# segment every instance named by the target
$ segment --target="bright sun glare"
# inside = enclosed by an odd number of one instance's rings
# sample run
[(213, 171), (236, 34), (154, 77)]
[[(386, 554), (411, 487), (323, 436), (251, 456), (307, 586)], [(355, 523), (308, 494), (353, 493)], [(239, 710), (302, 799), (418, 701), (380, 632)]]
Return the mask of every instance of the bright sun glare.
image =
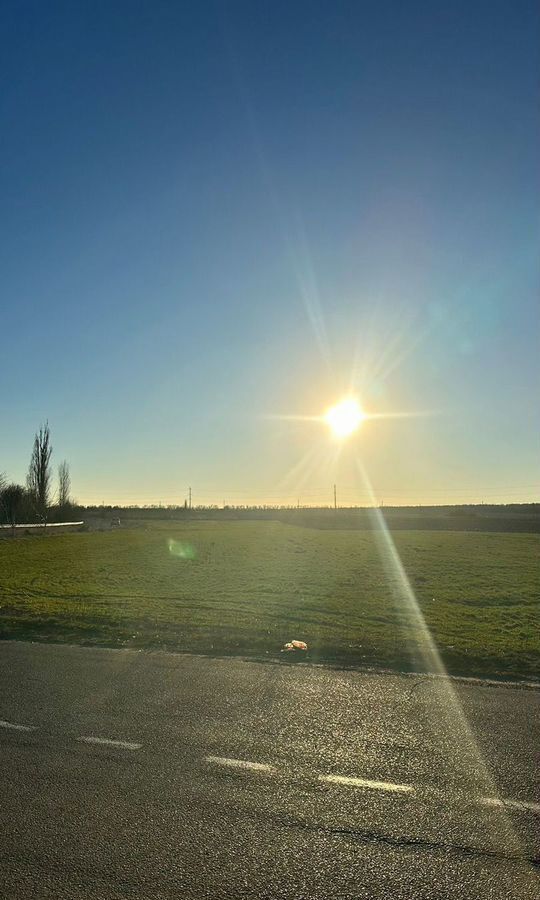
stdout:
[(335, 437), (342, 438), (347, 437), (357, 430), (364, 419), (365, 415), (357, 401), (353, 398), (346, 398), (339, 403), (328, 410), (324, 417), (325, 422), (329, 425)]

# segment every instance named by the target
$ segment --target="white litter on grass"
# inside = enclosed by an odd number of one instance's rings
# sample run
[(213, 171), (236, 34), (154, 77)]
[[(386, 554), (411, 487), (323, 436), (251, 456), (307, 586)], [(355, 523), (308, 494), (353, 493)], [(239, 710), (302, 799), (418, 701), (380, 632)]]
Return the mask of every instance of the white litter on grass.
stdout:
[(293, 640), (290, 642), (286, 643), (282, 649), (282, 652), (288, 652), (297, 650), (306, 651), (308, 650), (308, 646), (305, 642), (297, 640)]

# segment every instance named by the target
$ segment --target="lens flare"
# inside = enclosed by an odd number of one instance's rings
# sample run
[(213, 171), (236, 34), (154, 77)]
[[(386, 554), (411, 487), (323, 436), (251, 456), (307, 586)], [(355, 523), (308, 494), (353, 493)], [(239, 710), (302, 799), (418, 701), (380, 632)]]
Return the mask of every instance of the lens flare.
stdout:
[(174, 557), (185, 560), (192, 560), (196, 558), (196, 550), (190, 543), (178, 541), (171, 538), (167, 541), (169, 552)]
[(330, 408), (326, 413), (324, 417), (325, 422), (329, 425), (331, 430), (335, 437), (340, 438), (344, 438), (349, 436), (358, 429), (365, 418), (365, 415), (357, 401), (353, 398), (346, 398), (338, 404)]

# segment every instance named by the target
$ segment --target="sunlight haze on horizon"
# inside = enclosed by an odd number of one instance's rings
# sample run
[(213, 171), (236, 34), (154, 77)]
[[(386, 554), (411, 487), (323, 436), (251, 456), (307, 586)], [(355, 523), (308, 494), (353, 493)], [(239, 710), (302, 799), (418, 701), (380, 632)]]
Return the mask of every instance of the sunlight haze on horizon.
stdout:
[(335, 483), (342, 505), (371, 502), (357, 469), (360, 458), (378, 500), (386, 504), (539, 501), (539, 192), (540, 6), (517, 3), (220, 3), (4, 4), (2, 19), (2, 144), (0, 151), (2, 290), (0, 326), (2, 350), (0, 472), (24, 484), (35, 430), (48, 419), (54, 448), (53, 464), (70, 461), (74, 496), (82, 503), (183, 503), (192, 485), (194, 503), (331, 505)]

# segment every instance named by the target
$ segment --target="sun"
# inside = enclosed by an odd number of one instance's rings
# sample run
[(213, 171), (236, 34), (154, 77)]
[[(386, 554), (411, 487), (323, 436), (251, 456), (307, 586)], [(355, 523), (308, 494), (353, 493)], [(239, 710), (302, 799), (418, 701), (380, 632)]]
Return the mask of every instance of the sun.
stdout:
[(344, 438), (349, 436), (358, 429), (365, 418), (365, 415), (357, 401), (353, 398), (345, 398), (339, 403), (328, 410), (324, 416), (324, 420), (329, 426), (334, 436), (338, 438)]

